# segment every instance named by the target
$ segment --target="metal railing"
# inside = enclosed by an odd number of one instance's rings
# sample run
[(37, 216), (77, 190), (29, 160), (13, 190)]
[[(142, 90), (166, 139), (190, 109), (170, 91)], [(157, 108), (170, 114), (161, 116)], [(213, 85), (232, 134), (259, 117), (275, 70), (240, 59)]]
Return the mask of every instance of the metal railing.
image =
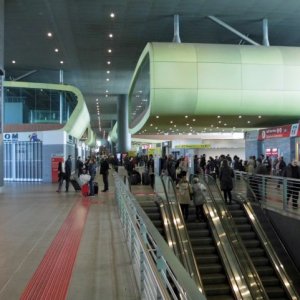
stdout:
[(117, 199), (120, 217), (122, 223), (133, 265), (142, 300), (143, 299), (198, 299), (202, 300), (207, 299), (200, 292), (196, 285), (162, 237), (128, 189), (120, 177), (114, 172), (116, 200)]
[(300, 212), (298, 208), (300, 185), (300, 180), (285, 177), (264, 175), (252, 174), (245, 172), (235, 171), (235, 182), (234, 191), (241, 194), (248, 200), (257, 202), (266, 206), (270, 206), (274, 208), (281, 209), (300, 215)]

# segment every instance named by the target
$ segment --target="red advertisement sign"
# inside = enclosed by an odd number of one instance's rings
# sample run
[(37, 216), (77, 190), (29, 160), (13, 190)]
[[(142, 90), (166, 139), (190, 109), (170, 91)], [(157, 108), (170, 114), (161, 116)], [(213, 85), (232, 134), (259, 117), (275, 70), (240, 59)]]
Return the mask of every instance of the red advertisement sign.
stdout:
[(62, 163), (64, 160), (64, 158), (62, 157), (52, 157), (51, 160), (52, 176), (52, 182), (58, 182), (58, 164), (61, 160)]
[(285, 125), (283, 126), (270, 128), (259, 130), (258, 139), (258, 140), (262, 140), (276, 138), (281, 138), (293, 136), (298, 136), (299, 133), (298, 126), (299, 128), (298, 124), (292, 124), (294, 125), (288, 124), (290, 125)]

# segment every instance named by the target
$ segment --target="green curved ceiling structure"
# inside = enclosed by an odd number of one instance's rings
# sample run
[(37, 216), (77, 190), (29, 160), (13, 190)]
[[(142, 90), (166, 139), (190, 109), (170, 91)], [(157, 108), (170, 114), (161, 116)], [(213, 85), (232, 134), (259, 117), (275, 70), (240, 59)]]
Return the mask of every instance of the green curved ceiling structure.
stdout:
[(298, 121), (300, 113), (299, 101), (300, 97), (300, 48), (292, 47), (272, 47), (240, 45), (196, 44), (172, 43), (148, 43), (145, 48), (137, 64), (129, 90), (129, 121), (131, 134), (141, 133), (146, 134), (175, 134), (180, 132), (189, 133), (216, 131), (240, 131), (244, 129), (265, 127)]
[(79, 89), (75, 88), (74, 86), (58, 84), (34, 83), (29, 82), (9, 81), (4, 81), (4, 87), (22, 88), (35, 89), (45, 89), (70, 92), (76, 95), (77, 99), (77, 104), (69, 119), (62, 129), (75, 138), (80, 139), (88, 127), (88, 139), (85, 144), (91, 145), (95, 145), (96, 140), (95, 135), (92, 131), (90, 125), (90, 116), (85, 102), (82, 94)]

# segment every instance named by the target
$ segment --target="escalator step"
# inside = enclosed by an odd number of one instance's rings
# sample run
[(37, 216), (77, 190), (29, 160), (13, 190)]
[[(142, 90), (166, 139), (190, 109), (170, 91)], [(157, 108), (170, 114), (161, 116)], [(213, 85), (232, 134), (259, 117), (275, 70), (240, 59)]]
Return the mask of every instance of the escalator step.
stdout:
[[(205, 289), (205, 293), (209, 298), (209, 296), (222, 295), (231, 295), (231, 290), (229, 285), (225, 284), (213, 284), (210, 286), (206, 286)], [(223, 297), (222, 299), (224, 299)]]
[(214, 243), (213, 239), (210, 237), (205, 237), (203, 238), (192, 238), (190, 239), (192, 246), (202, 246), (213, 245)]
[(266, 292), (268, 295), (270, 300), (271, 299), (288, 299), (286, 298), (285, 297), (285, 291), (280, 287), (265, 287)]
[(211, 263), (219, 263), (219, 256), (217, 255), (199, 255), (201, 256), (196, 256), (197, 263), (200, 265)]
[(208, 230), (207, 227), (208, 229), (207, 223), (203, 222), (187, 222), (186, 224), (188, 231), (193, 230), (200, 230), (198, 229)]
[(268, 266), (257, 266), (256, 268), (257, 272), (260, 276), (261, 277), (267, 276), (274, 275), (274, 271), (272, 267)]
[(252, 261), (255, 266), (266, 266), (270, 265), (269, 260), (267, 257), (254, 257), (253, 256)]
[(216, 253), (216, 248), (213, 246), (205, 246), (201, 247), (197, 246), (193, 246), (193, 250), (195, 255), (199, 255), (210, 254)]
[(201, 274), (206, 274), (219, 273), (223, 272), (223, 268), (221, 264), (202, 264), (204, 265), (199, 265), (199, 269)]
[(263, 277), (262, 282), (265, 287), (270, 286), (279, 286), (280, 284), (280, 282), (278, 278), (274, 276), (270, 276), (266, 277)]
[(230, 212), (233, 218), (240, 217), (244, 217), (245, 213), (244, 215), (244, 211), (240, 210), (235, 210), (229, 209)]
[(248, 253), (250, 257), (255, 257), (260, 256), (265, 254), (265, 253), (264, 249), (260, 248), (250, 248), (252, 249), (247, 249)]
[(195, 255), (197, 256), (198, 255), (211, 255), (217, 253), (216, 247), (212, 246), (211, 247), (209, 246), (200, 247), (198, 246), (193, 246), (193, 250)]
[(240, 232), (239, 234), (243, 240), (255, 239), (257, 235), (256, 234), (255, 232), (251, 231), (249, 232)]
[(195, 237), (195, 238), (200, 237), (206, 237), (210, 236), (210, 234), (209, 230), (204, 229), (202, 230), (189, 230), (189, 235), (191, 239)]
[(234, 221), (237, 225), (242, 224), (249, 224), (248, 221), (249, 220), (245, 217), (236, 217), (235, 219), (234, 217)]
[(216, 273), (218, 274), (203, 274), (202, 278), (201, 276), (204, 285), (209, 284), (207, 285), (211, 284), (222, 283), (227, 283), (227, 278), (225, 274), (221, 273)]
[(240, 233), (247, 231), (245, 232), (247, 232), (251, 230), (252, 230), (252, 228), (250, 224), (240, 224), (235, 226), (237, 227), (237, 228)]
[(256, 248), (260, 247), (260, 242), (257, 240), (245, 240), (243, 241), (245, 246), (247, 249), (252, 248)]

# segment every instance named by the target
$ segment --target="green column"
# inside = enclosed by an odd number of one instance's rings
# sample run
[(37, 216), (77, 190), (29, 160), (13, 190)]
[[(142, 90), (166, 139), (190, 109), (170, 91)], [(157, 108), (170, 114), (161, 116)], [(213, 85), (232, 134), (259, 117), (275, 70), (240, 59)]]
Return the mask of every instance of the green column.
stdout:
[(118, 142), (117, 148), (119, 153), (129, 151), (131, 148), (131, 137), (129, 133), (128, 120), (128, 96), (126, 95), (120, 95), (118, 99), (117, 115), (118, 119), (118, 126), (117, 131), (118, 135), (118, 139), (117, 144)]
[(4, 69), (4, 0), (0, 0), (0, 192), (2, 191), (3, 185), (4, 184), (3, 177), (3, 164), (4, 166), (3, 159), (4, 161), (3, 152), (3, 120), (4, 98), (3, 91)]

